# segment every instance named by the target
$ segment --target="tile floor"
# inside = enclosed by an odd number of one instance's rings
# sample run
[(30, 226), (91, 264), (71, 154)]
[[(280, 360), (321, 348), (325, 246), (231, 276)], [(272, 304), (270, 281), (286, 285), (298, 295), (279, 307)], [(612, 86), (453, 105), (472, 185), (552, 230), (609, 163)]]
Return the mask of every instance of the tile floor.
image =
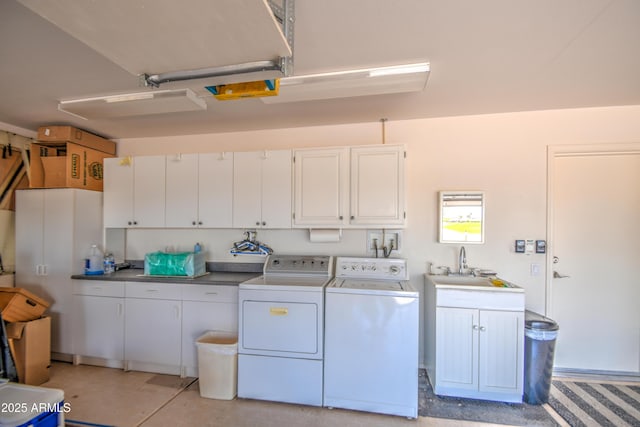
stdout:
[(430, 426), (457, 427), (493, 426), (490, 424), (420, 417), (416, 420), (409, 420), (405, 418), (352, 411), (240, 399), (229, 401), (201, 398), (199, 394), (198, 381), (192, 378), (183, 379), (174, 376), (96, 367), (84, 365), (76, 366), (69, 363), (53, 362), (50, 381), (42, 386), (62, 389), (65, 393), (65, 401), (70, 403), (70, 412), (65, 415), (67, 420), (121, 427), (183, 426), (286, 427), (302, 426), (307, 427), (334, 426), (388, 427), (405, 426), (423, 427)]

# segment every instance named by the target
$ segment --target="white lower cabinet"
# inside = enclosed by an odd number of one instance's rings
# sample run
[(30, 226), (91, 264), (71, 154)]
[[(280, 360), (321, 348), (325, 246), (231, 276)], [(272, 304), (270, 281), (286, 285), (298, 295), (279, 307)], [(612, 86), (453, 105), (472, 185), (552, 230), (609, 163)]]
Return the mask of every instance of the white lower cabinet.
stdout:
[(238, 287), (233, 285), (184, 284), (87, 280), (73, 280), (73, 310), (74, 363), (86, 364), (193, 377), (198, 376), (197, 339), (207, 331), (220, 331), (238, 334)]
[(197, 339), (208, 331), (222, 331), (237, 334), (238, 328), (238, 286), (202, 285), (183, 285), (182, 349), (182, 376), (198, 376)]
[(523, 393), (524, 347), (524, 293), (518, 293), (445, 289), (436, 289), (431, 281), (427, 279), (425, 316), (426, 328), (425, 347), (428, 376), (436, 395), (441, 395), (509, 402), (521, 402)]
[(73, 280), (73, 288), (74, 320), (73, 325), (74, 347), (74, 362), (92, 364), (117, 368), (123, 367), (124, 351), (124, 283), (120, 282), (98, 281), (91, 280), (85, 281)]
[(522, 312), (483, 310), (460, 308), (438, 307), (436, 311), (436, 386), (433, 391), (440, 394), (508, 401), (522, 401), (522, 348), (524, 318)]
[(125, 369), (180, 375), (181, 353), (181, 331), (182, 313), (181, 290), (179, 284), (126, 282), (125, 287)]

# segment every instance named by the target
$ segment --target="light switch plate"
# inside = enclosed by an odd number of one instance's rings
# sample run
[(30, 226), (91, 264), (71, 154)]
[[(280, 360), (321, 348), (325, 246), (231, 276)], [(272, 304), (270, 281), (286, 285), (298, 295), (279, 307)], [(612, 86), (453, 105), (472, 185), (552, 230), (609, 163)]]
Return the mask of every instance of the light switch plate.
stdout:
[(525, 254), (533, 254), (535, 250), (535, 241), (530, 239), (527, 239), (525, 242)]

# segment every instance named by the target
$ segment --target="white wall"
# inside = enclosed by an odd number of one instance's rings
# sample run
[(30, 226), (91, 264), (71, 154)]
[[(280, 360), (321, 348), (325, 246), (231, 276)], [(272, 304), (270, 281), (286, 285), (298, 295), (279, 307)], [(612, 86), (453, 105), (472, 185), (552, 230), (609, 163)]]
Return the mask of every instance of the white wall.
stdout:
[[(442, 190), (483, 190), (486, 195), (486, 242), (481, 245), (466, 245), (469, 266), (496, 269), (502, 277), (525, 287), (527, 308), (545, 314), (545, 255), (514, 254), (513, 246), (516, 239), (546, 239), (546, 155), (548, 145), (640, 142), (640, 106), (620, 107), (544, 111), (401, 121), (386, 123), (386, 143), (406, 143), (408, 151), (407, 189), (408, 201), (408, 226), (403, 234), (403, 247), (400, 256), (407, 258), (410, 264), (412, 284), (422, 290), (422, 276), (429, 261), (437, 265), (456, 266), (459, 245), (437, 244), (437, 191)], [(157, 138), (127, 139), (118, 142), (119, 156), (132, 155), (184, 153), (371, 144), (382, 143), (381, 123), (376, 122), (361, 124)], [(190, 248), (197, 240), (211, 250), (210, 259), (220, 260), (231, 259), (227, 251), (233, 242), (242, 238), (242, 230), (166, 231), (136, 230), (127, 234), (127, 258), (142, 258), (145, 252), (162, 249), (169, 244)], [(337, 244), (313, 244), (308, 242), (307, 233), (301, 230), (286, 231), (260, 231), (257, 238), (269, 244), (278, 252), (321, 253), (336, 255), (366, 255), (365, 233), (361, 231), (345, 231), (343, 241)], [(540, 264), (540, 276), (530, 276), (530, 263)]]

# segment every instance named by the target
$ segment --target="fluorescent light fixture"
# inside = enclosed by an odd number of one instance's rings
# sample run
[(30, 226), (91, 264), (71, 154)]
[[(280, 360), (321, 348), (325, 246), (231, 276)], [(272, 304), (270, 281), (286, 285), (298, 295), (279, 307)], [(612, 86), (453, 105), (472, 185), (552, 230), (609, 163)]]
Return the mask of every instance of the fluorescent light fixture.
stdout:
[(58, 110), (85, 119), (105, 119), (180, 112), (207, 110), (206, 102), (189, 89), (179, 89), (177, 90), (153, 90), (145, 92), (131, 93), (59, 101)]
[(293, 102), (385, 94), (421, 91), (425, 88), (430, 70), (430, 63), (425, 62), (402, 65), (314, 74), (281, 78), (279, 95), (260, 99), (268, 104), (277, 103)]

